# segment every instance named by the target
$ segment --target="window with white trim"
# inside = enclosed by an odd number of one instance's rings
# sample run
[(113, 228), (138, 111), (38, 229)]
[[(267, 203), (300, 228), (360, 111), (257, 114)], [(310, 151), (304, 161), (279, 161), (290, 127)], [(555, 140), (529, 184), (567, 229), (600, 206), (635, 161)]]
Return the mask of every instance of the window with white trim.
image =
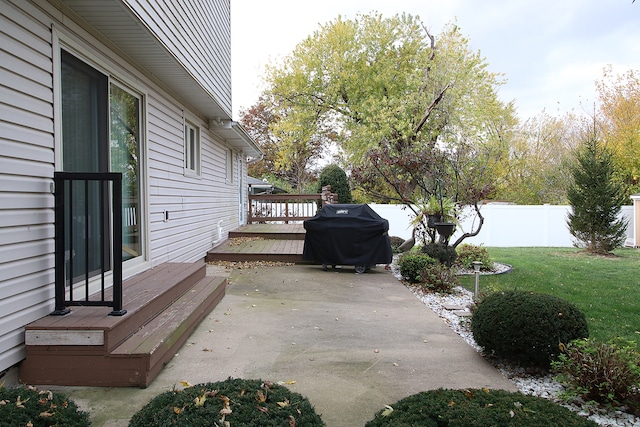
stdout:
[(234, 164), (233, 157), (233, 152), (231, 148), (226, 148), (226, 179), (227, 183), (232, 183), (234, 182), (233, 175), (234, 174), (233, 167), (233, 162)]
[(185, 121), (184, 131), (185, 141), (184, 139), (185, 165), (185, 172), (200, 175), (200, 131), (198, 127), (189, 121)]

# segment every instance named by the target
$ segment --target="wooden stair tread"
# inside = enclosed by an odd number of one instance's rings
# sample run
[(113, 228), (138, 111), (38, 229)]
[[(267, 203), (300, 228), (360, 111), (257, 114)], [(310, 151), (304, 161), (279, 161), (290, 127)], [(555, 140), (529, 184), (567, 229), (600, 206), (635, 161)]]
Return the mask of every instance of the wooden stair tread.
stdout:
[(152, 354), (157, 351), (159, 347), (174, 342), (174, 337), (179, 334), (182, 325), (197, 312), (198, 307), (202, 301), (206, 300), (209, 295), (217, 291), (220, 286), (226, 284), (226, 278), (208, 276), (200, 281), (191, 289), (142, 327), (109, 354), (114, 355), (141, 355)]

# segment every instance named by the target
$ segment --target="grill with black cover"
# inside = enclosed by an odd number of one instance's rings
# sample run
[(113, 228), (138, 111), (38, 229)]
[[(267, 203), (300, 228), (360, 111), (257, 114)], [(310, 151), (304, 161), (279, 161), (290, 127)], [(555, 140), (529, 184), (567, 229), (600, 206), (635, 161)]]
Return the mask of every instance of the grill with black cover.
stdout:
[(306, 231), (303, 254), (303, 260), (319, 262), (325, 265), (356, 265), (356, 272), (362, 272), (366, 269), (377, 264), (389, 264), (392, 260), (392, 251), (388, 234), (389, 223), (366, 204), (327, 204), (312, 218), (304, 221), (304, 227)]

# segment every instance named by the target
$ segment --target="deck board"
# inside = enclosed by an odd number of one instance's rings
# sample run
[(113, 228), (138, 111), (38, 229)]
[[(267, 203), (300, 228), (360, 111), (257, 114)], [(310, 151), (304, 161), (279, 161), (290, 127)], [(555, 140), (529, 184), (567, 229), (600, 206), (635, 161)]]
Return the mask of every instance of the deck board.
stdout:
[[(240, 262), (261, 261), (274, 261), (300, 263), (304, 262), (303, 256), (305, 230), (302, 223), (286, 224), (267, 224), (250, 224), (244, 225), (229, 233), (229, 239), (209, 251), (206, 258), (207, 262), (224, 261)], [(247, 238), (244, 242), (241, 238)]]

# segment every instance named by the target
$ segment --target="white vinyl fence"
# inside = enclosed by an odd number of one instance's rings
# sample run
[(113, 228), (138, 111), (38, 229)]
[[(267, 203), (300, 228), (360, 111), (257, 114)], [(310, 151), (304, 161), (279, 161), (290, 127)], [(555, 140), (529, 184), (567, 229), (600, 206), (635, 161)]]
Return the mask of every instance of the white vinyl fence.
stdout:
[[(477, 236), (465, 239), (463, 243), (469, 243), (491, 247), (532, 247), (536, 246), (559, 247), (573, 247), (573, 238), (569, 232), (567, 224), (567, 216), (570, 211), (570, 206), (545, 205), (537, 206), (493, 204), (488, 204), (481, 207), (482, 214), (485, 219), (483, 227)], [(380, 216), (388, 220), (390, 227), (389, 234), (407, 239), (411, 236), (412, 229), (410, 225), (413, 214), (410, 210), (399, 205), (370, 204), (371, 208), (375, 210)], [(468, 213), (462, 220), (458, 229), (451, 239), (453, 243), (463, 232), (469, 232), (477, 227), (477, 219), (472, 209), (467, 208), (464, 212)], [(634, 235), (633, 224), (633, 206), (623, 206), (621, 216), (628, 221), (627, 234), (627, 240), (631, 242)]]

